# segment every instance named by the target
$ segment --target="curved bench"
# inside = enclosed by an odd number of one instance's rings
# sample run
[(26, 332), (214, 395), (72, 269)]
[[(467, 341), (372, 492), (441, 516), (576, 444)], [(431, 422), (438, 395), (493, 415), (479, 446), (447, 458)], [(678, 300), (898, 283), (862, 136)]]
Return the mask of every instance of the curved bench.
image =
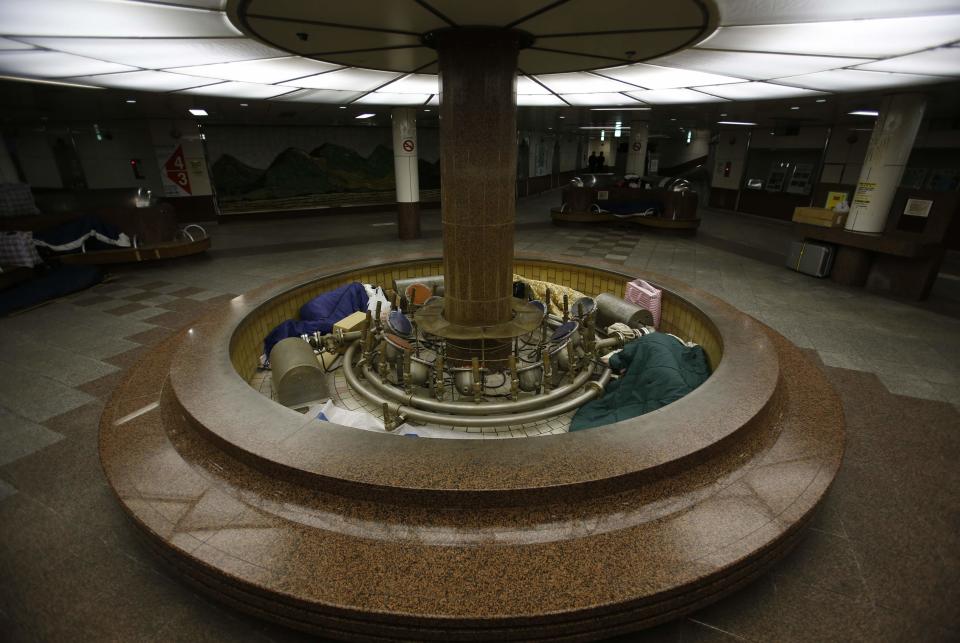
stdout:
[[(516, 440), (429, 440), (373, 433), (317, 422), (258, 395), (247, 384), (261, 329), (286, 316), (319, 289), (354, 279), (391, 283), (389, 278), (436, 274), (440, 260), (417, 258), (386, 265), (299, 276), (244, 294), (159, 346), (129, 373), (106, 407), (101, 422), (101, 460), (119, 501), (163, 558), (198, 588), (239, 609), (304, 630), (339, 638), (515, 640), (607, 637), (672, 619), (720, 598), (765, 571), (794, 545), (838, 470), (843, 450), (843, 415), (837, 397), (817, 367), (784, 338), (716, 298), (664, 277), (646, 276), (665, 289), (663, 328), (701, 341), (715, 371), (708, 381), (688, 396), (654, 413), (583, 432)], [(579, 267), (538, 258), (517, 259), (515, 270), (593, 293), (620, 290), (629, 277), (605, 267)]]

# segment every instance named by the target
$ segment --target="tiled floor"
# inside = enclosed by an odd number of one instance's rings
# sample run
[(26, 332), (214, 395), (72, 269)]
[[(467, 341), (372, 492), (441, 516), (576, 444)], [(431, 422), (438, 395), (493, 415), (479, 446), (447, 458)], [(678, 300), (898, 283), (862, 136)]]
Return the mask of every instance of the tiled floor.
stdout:
[[(947, 641), (960, 639), (960, 461), (960, 328), (956, 279), (946, 274), (924, 305), (893, 301), (782, 269), (778, 261), (790, 236), (789, 225), (706, 210), (698, 237), (678, 238), (627, 229), (560, 228), (549, 225), (547, 211), (560, 197), (552, 193), (520, 201), (516, 249), (551, 253), (588, 264), (594, 257), (620, 264), (629, 272), (664, 272), (717, 295), (780, 331), (818, 360), (842, 397), (848, 422), (848, 454), (825, 507), (805, 541), (771, 573), (740, 592), (687, 618), (623, 641)], [(224, 300), (277, 277), (319, 266), (336, 266), (338, 255), (377, 262), (398, 248), (390, 214), (212, 225), (214, 249), (204, 257), (116, 270), (113, 281), (34, 310), (0, 320), (0, 587), (0, 641), (198, 640), (233, 641), (306, 640), (299, 635), (213, 605), (173, 578), (141, 543), (106, 486), (97, 459), (97, 423), (102, 406), (125, 369), (145, 353), (146, 348)], [(401, 243), (405, 252), (441, 253), (437, 213), (424, 213), (424, 239)]]

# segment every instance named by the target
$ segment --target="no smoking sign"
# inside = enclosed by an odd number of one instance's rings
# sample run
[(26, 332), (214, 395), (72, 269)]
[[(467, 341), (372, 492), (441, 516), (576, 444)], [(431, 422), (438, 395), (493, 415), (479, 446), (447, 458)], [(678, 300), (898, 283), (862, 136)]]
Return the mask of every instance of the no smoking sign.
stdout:
[(406, 139), (402, 141), (402, 147), (404, 151), (409, 152), (413, 152), (415, 148), (415, 142), (411, 139)]

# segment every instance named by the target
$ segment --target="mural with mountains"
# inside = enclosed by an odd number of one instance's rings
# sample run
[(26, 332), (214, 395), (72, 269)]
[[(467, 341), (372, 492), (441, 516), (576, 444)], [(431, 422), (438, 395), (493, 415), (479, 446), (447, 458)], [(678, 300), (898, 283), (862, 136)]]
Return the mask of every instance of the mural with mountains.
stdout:
[[(212, 165), (213, 182), (220, 202), (259, 201), (328, 194), (389, 192), (395, 189), (393, 151), (380, 144), (366, 157), (349, 148), (332, 143), (325, 143), (309, 152), (291, 146), (278, 154), (266, 169), (260, 169), (246, 164), (228, 153), (223, 153)], [(436, 189), (440, 187), (439, 161), (433, 164), (420, 158), (418, 163), (420, 186), (422, 190)]]

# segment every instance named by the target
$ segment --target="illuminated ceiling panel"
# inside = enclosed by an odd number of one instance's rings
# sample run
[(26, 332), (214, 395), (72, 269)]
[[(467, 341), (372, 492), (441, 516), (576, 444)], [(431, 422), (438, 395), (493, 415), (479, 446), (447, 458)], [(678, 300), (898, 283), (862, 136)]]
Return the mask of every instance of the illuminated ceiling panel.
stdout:
[(240, 38), (198, 39), (167, 39), (109, 38), (28, 38), (28, 42), (42, 47), (108, 61), (154, 69), (201, 65), (283, 56), (285, 53), (249, 40)]
[(587, 93), (628, 91), (636, 88), (628, 84), (611, 79), (584, 72), (538, 75), (537, 80), (542, 83), (553, 92), (560, 93)]
[(16, 50), (31, 49), (34, 47), (32, 45), (19, 42), (10, 39), (4, 38), (0, 38), (0, 50)]
[(290, 56), (290, 57), (278, 58), (176, 68), (174, 72), (233, 81), (272, 84), (338, 69), (337, 65)]
[(39, 50), (14, 50), (0, 52), (0, 72), (7, 74), (53, 78), (93, 75), (115, 72), (130, 71), (135, 69), (124, 65), (56, 52)]
[(663, 90), (649, 90), (629, 92), (629, 95), (643, 102), (653, 104), (678, 104), (693, 103), (722, 102), (724, 99), (688, 89), (665, 89)]
[(400, 77), (399, 73), (351, 68), (348, 68), (286, 82), (285, 85), (302, 88), (370, 91)]
[(225, 82), (192, 89), (186, 90), (179, 93), (232, 98), (263, 99), (271, 98), (292, 91), (291, 87), (238, 82)]
[(900, 87), (945, 81), (943, 77), (853, 70), (836, 70), (778, 79), (776, 83), (818, 90), (839, 92), (867, 90)]
[(817, 56), (744, 52), (736, 52), (690, 49), (651, 62), (670, 67), (675, 67), (740, 77), (752, 80), (765, 80), (770, 78), (819, 72), (863, 63), (864, 59)]
[(636, 100), (621, 93), (592, 93), (588, 94), (564, 94), (560, 96), (570, 104), (576, 106), (607, 106), (630, 105), (639, 105)]
[(846, 20), (928, 15), (942, 13), (954, 13), (958, 10), (956, 0), (870, 0), (793, 0), (715, 0), (720, 8), (721, 25), (741, 25), (807, 22), (814, 20)]
[(697, 90), (731, 100), (760, 100), (822, 95), (821, 92), (795, 87), (790, 87), (760, 82), (750, 82), (748, 83), (728, 84), (713, 86), (706, 86), (698, 87)]
[(224, 14), (220, 12), (135, 2), (119, 2), (111, 0), (1, 0), (0, 5), (0, 33), (7, 35), (112, 37), (233, 37), (243, 35), (232, 26)]
[(960, 76), (960, 47), (948, 47), (935, 49), (858, 66), (857, 69), (863, 70), (935, 75)]
[(960, 33), (960, 15), (943, 15), (885, 19), (726, 27), (722, 27), (698, 46), (703, 48), (724, 50), (879, 58), (910, 53), (918, 50), (942, 45), (957, 40)]
[(382, 91), (393, 93), (435, 94), (439, 92), (439, 84), (438, 77), (434, 75), (422, 74), (411, 74), (387, 85)]
[(304, 89), (280, 96), (276, 100), (283, 101), (289, 101), (315, 103), (338, 104), (346, 104), (351, 102), (363, 95), (363, 92), (331, 90), (314, 90)]
[(372, 92), (355, 101), (359, 104), (386, 105), (423, 105), (431, 98), (431, 94), (398, 93), (382, 92)]
[(550, 94), (551, 92), (543, 86), (530, 78), (526, 76), (521, 75), (517, 77), (517, 84), (516, 88), (517, 94), (522, 94), (526, 95), (533, 94)]
[(114, 88), (161, 92), (182, 90), (222, 82), (215, 79), (190, 76), (172, 73), (153, 71), (135, 71), (129, 72), (90, 76), (70, 79), (78, 82)]
[(551, 94), (541, 95), (517, 95), (517, 106), (559, 106), (561, 107), (566, 105), (561, 99), (556, 96)]
[(606, 76), (637, 85), (646, 89), (665, 89), (689, 87), (699, 85), (715, 85), (727, 83), (741, 83), (744, 78), (727, 76), (675, 68), (663, 67), (645, 64), (644, 63), (607, 69), (597, 72)]

